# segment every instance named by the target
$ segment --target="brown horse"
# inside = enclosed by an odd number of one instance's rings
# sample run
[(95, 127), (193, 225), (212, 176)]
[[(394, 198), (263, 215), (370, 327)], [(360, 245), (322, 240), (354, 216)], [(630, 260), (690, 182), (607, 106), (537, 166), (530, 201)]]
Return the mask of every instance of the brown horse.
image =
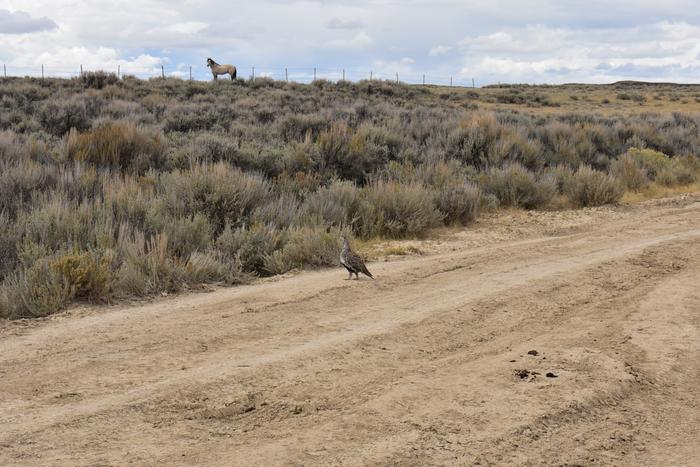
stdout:
[(207, 58), (207, 65), (211, 70), (211, 72), (215, 81), (218, 79), (218, 75), (229, 74), (232, 81), (236, 79), (237, 71), (235, 66), (228, 64), (221, 65), (216, 62), (211, 58)]

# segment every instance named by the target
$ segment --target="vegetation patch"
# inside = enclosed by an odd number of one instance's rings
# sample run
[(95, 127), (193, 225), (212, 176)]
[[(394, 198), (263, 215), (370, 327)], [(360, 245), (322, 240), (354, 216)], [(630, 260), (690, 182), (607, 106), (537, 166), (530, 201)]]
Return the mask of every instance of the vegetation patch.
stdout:
[[(340, 233), (348, 233), (366, 244), (381, 238), (424, 238), (435, 227), (470, 225), (483, 211), (506, 207), (545, 209), (613, 203), (696, 189), (700, 164), (700, 116), (686, 110), (695, 105), (696, 90), (666, 85), (560, 86), (498, 86), (469, 90), (414, 86), (382, 81), (343, 82), (317, 81), (309, 85), (262, 79), (206, 83), (167, 79), (145, 81), (92, 71), (72, 80), (7, 79), (0, 82), (0, 318), (47, 316), (79, 300), (92, 303), (192, 289), (207, 284), (239, 284), (253, 277), (337, 264)], [(609, 111), (642, 107), (645, 111), (601, 115), (603, 101)], [(657, 114), (646, 108), (656, 104), (676, 107)], [(410, 248), (395, 247), (384, 254), (414, 254)]]

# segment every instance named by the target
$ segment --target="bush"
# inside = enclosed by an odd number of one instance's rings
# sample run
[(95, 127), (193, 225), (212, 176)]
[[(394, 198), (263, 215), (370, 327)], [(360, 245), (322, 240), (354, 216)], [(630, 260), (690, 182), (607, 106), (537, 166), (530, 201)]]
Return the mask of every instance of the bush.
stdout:
[(70, 296), (70, 291), (67, 284), (63, 283), (58, 273), (51, 267), (48, 259), (43, 259), (34, 263), (30, 268), (18, 270), (6, 278), (0, 286), (0, 317), (11, 319), (32, 318), (45, 316), (59, 311), (64, 308)]
[(82, 299), (101, 302), (107, 300), (111, 295), (111, 286), (112, 276), (110, 268), (111, 260), (108, 256), (93, 252), (82, 252), (75, 251), (67, 253), (59, 253), (53, 257), (41, 258), (7, 277), (0, 287), (0, 317), (11, 319), (41, 317), (60, 311), (73, 300)]
[[(97, 300), (99, 294), (121, 298), (175, 291), (206, 282), (237, 283), (252, 274), (266, 275), (300, 267), (330, 264), (336, 260), (337, 232), (342, 229), (366, 238), (420, 236), (436, 225), (471, 222), (480, 210), (501, 206), (547, 207), (553, 196), (569, 196), (589, 205), (610, 197), (598, 194), (601, 174), (585, 177), (579, 167), (588, 166), (613, 175), (631, 189), (645, 185), (645, 176), (661, 184), (689, 184), (700, 171), (700, 116), (688, 113), (611, 115), (531, 111), (534, 106), (554, 105), (546, 88), (511, 86), (461, 94), (386, 82), (334, 83), (319, 80), (312, 85), (267, 80), (209, 83), (127, 77), (117, 82), (112, 75), (97, 73), (71, 80), (7, 79), (0, 86), (0, 130), (0, 156), (0, 291), (4, 316), (39, 316), (61, 308), (74, 299)], [(84, 271), (106, 268), (110, 277), (104, 289), (85, 281)], [(474, 110), (474, 98), (486, 104), (500, 101), (530, 109)], [(664, 87), (664, 94), (681, 101), (693, 96), (686, 89)], [(633, 101), (639, 88), (617, 87)]]
[(480, 189), (475, 185), (469, 182), (457, 183), (442, 186), (435, 194), (435, 203), (440, 212), (444, 214), (444, 219), (446, 223), (453, 223), (466, 224), (475, 220), (478, 214), (482, 201), (482, 194)]
[(557, 191), (556, 180), (550, 176), (537, 177), (531, 172), (519, 164), (507, 164), (502, 168), (493, 168), (481, 176), (480, 183), (485, 191), (496, 196), (502, 206), (521, 207), (527, 209), (532, 209), (549, 206)]
[(214, 283), (225, 283), (231, 285), (245, 282), (245, 276), (241, 270), (239, 263), (228, 261), (219, 254), (208, 252), (203, 253), (195, 252), (190, 255), (184, 269), (184, 281), (190, 285), (196, 286), (201, 284)]
[(100, 70), (92, 72), (85, 72), (81, 75), (80, 79), (84, 86), (84, 87), (88, 88), (101, 89), (108, 85), (113, 85), (118, 82), (118, 78), (116, 74), (112, 73), (107, 73), (103, 71)]
[(262, 204), (269, 198), (271, 190), (270, 183), (259, 176), (244, 173), (227, 165), (221, 163), (213, 165), (198, 165), (187, 171), (176, 171), (163, 175), (159, 181), (158, 191), (164, 200), (165, 208), (169, 214), (176, 217), (191, 216), (202, 214), (206, 216), (213, 227), (213, 234), (218, 235), (226, 224), (241, 225), (256, 207)]
[(85, 252), (73, 251), (73, 252), (61, 254), (50, 262), (50, 266), (55, 272), (68, 291), (67, 301), (78, 299), (87, 299), (91, 301), (104, 301), (109, 299), (111, 295), (111, 289), (112, 275), (110, 270), (111, 260), (110, 256), (94, 252)]
[(611, 168), (611, 173), (629, 190), (637, 191), (647, 186), (650, 180), (647, 174), (647, 170), (629, 153), (623, 155), (612, 163)]
[(74, 161), (84, 161), (102, 167), (109, 167), (124, 170), (131, 170), (141, 173), (150, 168), (161, 168), (164, 162), (165, 142), (159, 134), (137, 128), (133, 123), (111, 122), (101, 125), (90, 132), (82, 133), (72, 130), (66, 138), (65, 150), (67, 158)]
[(64, 135), (72, 129), (83, 131), (87, 130), (91, 124), (91, 119), (89, 115), (84, 102), (74, 97), (69, 99), (56, 99), (44, 103), (39, 110), (38, 115), (38, 119), (42, 126), (47, 132), (60, 137)]
[(259, 274), (265, 274), (269, 272), (266, 266), (266, 258), (283, 246), (285, 239), (284, 235), (277, 229), (271, 226), (256, 224), (250, 227), (243, 226), (233, 230), (229, 224), (216, 240), (216, 248), (224, 254), (226, 258), (239, 264), (243, 271)]
[(661, 170), (656, 177), (656, 181), (661, 184), (666, 186), (683, 185), (687, 185), (693, 183), (697, 180), (697, 174), (692, 168), (686, 165), (679, 160), (674, 159), (671, 165)]
[(264, 268), (270, 274), (280, 274), (295, 269), (306, 267), (314, 267), (329, 266), (338, 264), (340, 251), (339, 239), (340, 231), (335, 229), (330, 231), (317, 227), (304, 227), (302, 228), (292, 228), (286, 232), (286, 239), (284, 247), (273, 251), (265, 257)]
[(578, 207), (597, 206), (618, 202), (624, 193), (624, 189), (622, 183), (610, 175), (590, 168), (591, 167), (582, 166), (576, 171), (568, 184), (565, 188), (566, 194), (573, 204)]
[(365, 238), (380, 235), (396, 238), (411, 236), (422, 236), (431, 228), (441, 224), (444, 216), (435, 206), (433, 196), (426, 188), (419, 184), (402, 184), (392, 181), (380, 181), (372, 184), (362, 190), (361, 200), (353, 229)]
[(8, 215), (4, 213), (0, 209), (0, 282), (9, 274), (14, 271), (18, 262), (18, 253), (17, 248), (21, 239), (20, 231), (14, 223), (10, 222)]
[(319, 221), (328, 226), (343, 227), (352, 225), (356, 219), (358, 209), (360, 200), (360, 192), (354, 183), (347, 181), (335, 181), (331, 185), (319, 189), (307, 197), (303, 209), (308, 215), (314, 217)]
[(645, 170), (651, 179), (655, 179), (657, 175), (665, 169), (670, 167), (671, 161), (669, 157), (661, 152), (650, 149), (641, 149), (633, 147), (627, 151), (625, 156), (635, 161), (641, 168)]

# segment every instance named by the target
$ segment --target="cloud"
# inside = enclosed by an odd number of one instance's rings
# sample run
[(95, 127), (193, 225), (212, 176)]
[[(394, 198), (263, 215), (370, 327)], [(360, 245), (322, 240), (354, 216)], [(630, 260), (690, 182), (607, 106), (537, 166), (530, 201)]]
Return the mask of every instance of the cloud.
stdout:
[(374, 44), (374, 39), (365, 32), (361, 31), (351, 38), (343, 39), (334, 39), (327, 42), (325, 48), (350, 50), (362, 50), (367, 48)]
[(436, 57), (445, 55), (452, 50), (452, 47), (448, 46), (440, 45), (438, 45), (431, 48), (428, 54), (431, 57)]
[(162, 29), (164, 32), (180, 34), (195, 34), (200, 32), (205, 29), (209, 26), (207, 23), (198, 21), (189, 21), (187, 22), (177, 23), (169, 25)]
[(334, 16), (327, 24), (327, 28), (335, 30), (348, 30), (359, 29), (364, 27), (364, 23), (360, 20), (342, 20)]
[(0, 9), (0, 34), (24, 34), (42, 31), (57, 29), (58, 25), (54, 21), (47, 17), (33, 18), (29, 13), (21, 11), (11, 11), (4, 9)]
[[(194, 75), (205, 76), (204, 59), (209, 56), (238, 65), (240, 70), (268, 70), (279, 78), (289, 66), (290, 76), (313, 74), (313, 67), (328, 70), (346, 69), (350, 76), (365, 76), (381, 62), (390, 73), (401, 72), (402, 79), (420, 81), (423, 71), (428, 79), (447, 81), (461, 73), (482, 83), (513, 82), (612, 81), (621, 77), (673, 81), (696, 81), (700, 75), (700, 9), (695, 8), (696, 0), (627, 0), (613, 3), (606, 0), (563, 2), (556, 0), (529, 0), (525, 10), (520, 0), (473, 1), (467, 6), (463, 0), (413, 0), (402, 2), (383, 0), (259, 0), (253, 3), (242, 0), (171, 1), (161, 0), (125, 0), (121, 2), (59, 1), (34, 0), (0, 1), (0, 32), (0, 58), (4, 63), (35, 68), (42, 61), (60, 64), (69, 69), (103, 60), (106, 65), (134, 63), (143, 68), (166, 65), (166, 73), (177, 70), (176, 63), (192, 64)], [(22, 12), (8, 12), (9, 4), (21, 5)], [(401, 63), (403, 57), (412, 57), (414, 64)], [(221, 11), (236, 11), (234, 16)]]
[(497, 31), (483, 35), (467, 37), (458, 42), (464, 56), (464, 64), (460, 73), (464, 76), (476, 75), (481, 77), (482, 81), (533, 82), (560, 82), (577, 81), (588, 82), (613, 81), (621, 79), (670, 80), (682, 82), (694, 81), (700, 68), (700, 27), (683, 22), (673, 23), (662, 21), (657, 23), (620, 28), (564, 28), (534, 25)]

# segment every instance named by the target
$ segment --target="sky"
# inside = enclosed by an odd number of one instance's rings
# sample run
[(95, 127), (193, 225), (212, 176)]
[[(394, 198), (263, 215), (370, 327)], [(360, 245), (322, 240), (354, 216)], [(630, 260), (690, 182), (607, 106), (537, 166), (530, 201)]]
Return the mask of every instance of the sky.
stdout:
[(86, 1), (0, 0), (0, 61), (7, 65), (8, 74), (40, 74), (42, 63), (48, 75), (75, 75), (79, 69), (117, 71), (144, 77), (161, 73), (161, 65), (167, 75), (188, 77), (190, 65), (195, 79), (207, 79), (206, 57), (238, 66), (240, 76), (267, 76), (284, 80), (286, 67), (291, 80), (310, 80), (315, 66), (318, 78), (339, 79), (344, 68), (348, 80), (375, 77), (395, 79), (397, 72), (402, 81), (440, 83), (470, 84), (473, 77), (477, 86), (496, 83), (606, 83), (622, 80), (700, 82), (700, 9), (697, 0), (634, 1), (564, 0), (496, 0), (484, 1), (430, 0), (350, 0), (166, 1), (154, 0)]

